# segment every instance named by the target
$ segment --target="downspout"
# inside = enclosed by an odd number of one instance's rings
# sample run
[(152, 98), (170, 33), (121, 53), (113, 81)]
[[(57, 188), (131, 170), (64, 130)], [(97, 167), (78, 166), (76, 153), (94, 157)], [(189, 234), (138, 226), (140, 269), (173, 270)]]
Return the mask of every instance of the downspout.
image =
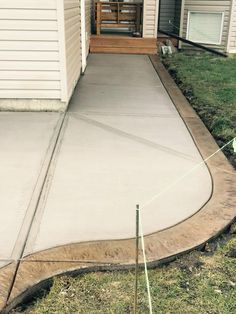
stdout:
[(86, 24), (85, 7), (85, 0), (81, 0), (81, 50), (82, 68), (82, 73), (84, 73), (87, 65), (87, 57), (86, 40)]
[(154, 38), (157, 38), (159, 25), (159, 11), (160, 1), (162, 0), (156, 0), (156, 8), (155, 15), (156, 13), (155, 20), (155, 29)]
[(233, 10), (234, 6), (233, 7), (234, 3), (235, 0), (231, 0), (230, 9), (230, 16), (228, 31), (227, 41), (226, 52), (229, 53), (230, 53), (230, 44), (231, 32), (233, 21), (233, 14), (234, 14)]
[[(185, 4), (185, 0), (182, 0), (181, 3), (181, 10), (180, 19), (180, 23), (179, 36), (182, 37), (183, 37), (183, 24), (184, 18)], [(179, 49), (183, 48), (182, 47), (182, 43), (183, 42), (179, 41), (178, 46)]]

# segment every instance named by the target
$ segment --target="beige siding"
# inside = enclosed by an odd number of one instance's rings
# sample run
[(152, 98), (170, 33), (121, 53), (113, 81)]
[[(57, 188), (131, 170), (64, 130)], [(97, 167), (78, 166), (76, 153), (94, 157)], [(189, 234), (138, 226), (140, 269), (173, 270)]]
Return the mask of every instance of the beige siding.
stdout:
[(236, 0), (233, 0), (232, 5), (231, 17), (230, 26), (229, 34), (228, 51), (230, 53), (236, 53)]
[(228, 35), (229, 26), (230, 14), (231, 4), (231, 0), (223, 0), (219, 1), (215, 0), (207, 0), (209, 1), (201, 0), (185, 0), (183, 23), (182, 28), (183, 26), (183, 37), (186, 38), (187, 30), (188, 16), (188, 12), (191, 11), (195, 11), (216, 12), (223, 12), (224, 14), (224, 20), (223, 27), (222, 40), (220, 45), (209, 45), (203, 44), (206, 46), (219, 49), (220, 50), (226, 51), (227, 47)]
[(144, 9), (143, 18), (144, 22), (143, 29), (143, 37), (148, 38), (156, 38), (157, 36), (157, 18), (159, 2), (158, 0), (144, 0)]
[(80, 76), (81, 70), (81, 28), (80, 5), (80, 0), (64, 0), (64, 5), (65, 13), (64, 11), (65, 34), (65, 47), (66, 63), (67, 89), (67, 96), (68, 100), (69, 100), (73, 92), (75, 86)]
[(61, 95), (60, 72), (59, 55), (58, 26), (57, 19), (56, 0), (21, 0), (0, 0), (0, 94), (0, 98), (49, 98), (60, 99)]

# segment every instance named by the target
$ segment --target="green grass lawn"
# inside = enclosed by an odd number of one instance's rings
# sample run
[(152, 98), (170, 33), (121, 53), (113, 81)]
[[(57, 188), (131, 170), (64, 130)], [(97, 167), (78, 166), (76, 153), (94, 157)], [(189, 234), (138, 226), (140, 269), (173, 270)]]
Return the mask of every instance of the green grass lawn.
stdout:
[[(218, 143), (221, 146), (236, 136), (236, 58), (225, 58), (206, 53), (178, 53), (163, 59), (163, 62), (172, 76), (175, 80), (189, 101)], [(225, 150), (226, 155), (236, 169), (236, 158), (231, 147)]]
[[(153, 313), (194, 314), (214, 314), (218, 313), (223, 314), (236, 314), (236, 225), (231, 227), (231, 232), (224, 234), (216, 241), (206, 245), (205, 249), (201, 251), (196, 251), (185, 255), (168, 265), (161, 266), (149, 271), (153, 309)], [(22, 312), (30, 314), (55, 313), (61, 314), (65, 313), (102, 314), (115, 313), (119, 314), (132, 313), (132, 309), (134, 288), (134, 271), (115, 271), (113, 272), (102, 272), (85, 274), (74, 277), (66, 276), (55, 278), (49, 292), (43, 291), (44, 296), (37, 299), (33, 304), (17, 309), (12, 313), (20, 313)], [(140, 269), (139, 280), (139, 313), (143, 314), (148, 313), (148, 305), (143, 270)]]

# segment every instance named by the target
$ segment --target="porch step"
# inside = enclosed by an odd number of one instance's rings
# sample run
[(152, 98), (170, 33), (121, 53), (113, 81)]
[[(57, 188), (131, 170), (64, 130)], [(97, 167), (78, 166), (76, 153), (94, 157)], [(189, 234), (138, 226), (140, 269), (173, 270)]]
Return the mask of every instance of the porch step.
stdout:
[(90, 52), (95, 53), (115, 53), (138, 54), (157, 54), (157, 43), (156, 39), (150, 38), (134, 38), (122, 36), (110, 36), (102, 35), (98, 36), (94, 35), (95, 36), (91, 36), (90, 47)]

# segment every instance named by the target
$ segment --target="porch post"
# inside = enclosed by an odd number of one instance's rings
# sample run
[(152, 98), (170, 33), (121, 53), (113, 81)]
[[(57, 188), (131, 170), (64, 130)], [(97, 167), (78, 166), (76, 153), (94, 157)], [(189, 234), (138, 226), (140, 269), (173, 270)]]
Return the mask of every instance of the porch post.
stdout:
[[(159, 0), (154, 0), (156, 1), (150, 0), (143, 0), (143, 37), (150, 38), (157, 38), (158, 19), (159, 7)], [(154, 5), (153, 3), (154, 1)]]

